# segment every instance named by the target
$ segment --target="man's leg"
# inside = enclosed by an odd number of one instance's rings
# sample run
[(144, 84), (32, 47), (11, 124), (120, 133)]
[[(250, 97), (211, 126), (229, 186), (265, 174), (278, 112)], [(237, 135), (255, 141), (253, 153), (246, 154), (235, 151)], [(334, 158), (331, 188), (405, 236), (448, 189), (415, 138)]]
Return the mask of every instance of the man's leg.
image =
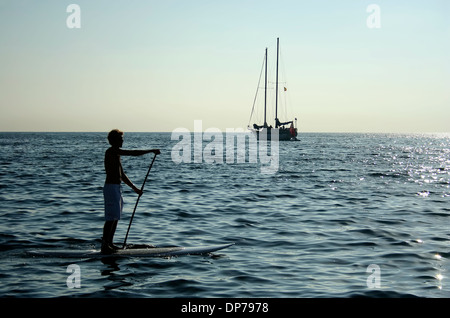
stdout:
[(111, 226), (110, 236), (108, 240), (108, 241), (111, 245), (113, 248), (117, 249), (118, 247), (113, 244), (113, 240), (117, 226), (118, 222), (118, 220), (114, 220), (112, 225)]
[(114, 221), (105, 221), (104, 227), (103, 229), (102, 248), (102, 252), (108, 253), (114, 252), (113, 239), (117, 225), (118, 221), (116, 220), (112, 220)]

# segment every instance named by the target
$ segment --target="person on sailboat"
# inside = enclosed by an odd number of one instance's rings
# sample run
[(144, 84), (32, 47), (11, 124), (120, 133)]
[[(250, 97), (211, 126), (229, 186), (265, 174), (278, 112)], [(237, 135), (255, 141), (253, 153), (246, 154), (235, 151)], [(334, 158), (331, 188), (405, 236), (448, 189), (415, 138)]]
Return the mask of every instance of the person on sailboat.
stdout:
[(297, 136), (296, 135), (295, 129), (293, 123), (291, 122), (290, 128), (290, 132), (292, 136), (293, 137)]
[(108, 140), (111, 146), (106, 151), (104, 161), (106, 178), (103, 190), (104, 196), (104, 201), (105, 223), (103, 229), (102, 248), (101, 246), (102, 253), (112, 254), (118, 247), (113, 244), (113, 239), (116, 229), (118, 221), (121, 217), (123, 206), (123, 202), (121, 186), (122, 181), (134, 190), (139, 196), (142, 195), (142, 191), (134, 185), (125, 173), (122, 167), (120, 156), (140, 156), (152, 152), (156, 154), (160, 153), (159, 149), (139, 150), (127, 150), (121, 149), (123, 142), (123, 132), (116, 128), (108, 133)]
[(276, 127), (279, 127), (290, 124), (292, 125), (293, 123), (293, 121), (284, 122), (280, 122), (278, 118), (274, 119), (276, 120)]

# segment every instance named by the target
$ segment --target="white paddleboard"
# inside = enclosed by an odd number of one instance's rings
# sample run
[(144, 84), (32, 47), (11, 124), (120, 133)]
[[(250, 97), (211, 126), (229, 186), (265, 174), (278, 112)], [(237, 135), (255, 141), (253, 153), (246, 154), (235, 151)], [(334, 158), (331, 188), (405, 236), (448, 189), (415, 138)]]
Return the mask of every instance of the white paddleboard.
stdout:
[(30, 256), (49, 257), (74, 258), (93, 258), (116, 257), (167, 257), (171, 256), (205, 254), (220, 250), (234, 245), (234, 243), (227, 244), (206, 246), (188, 247), (163, 247), (141, 248), (130, 248), (120, 249), (111, 254), (104, 254), (99, 250), (94, 249), (90, 250), (66, 250), (48, 249), (27, 251)]

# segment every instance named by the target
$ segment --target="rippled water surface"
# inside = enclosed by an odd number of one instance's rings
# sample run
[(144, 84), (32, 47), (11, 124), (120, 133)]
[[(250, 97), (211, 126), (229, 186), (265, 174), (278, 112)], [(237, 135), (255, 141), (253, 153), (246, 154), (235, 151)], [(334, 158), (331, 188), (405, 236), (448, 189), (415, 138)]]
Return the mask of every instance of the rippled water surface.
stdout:
[[(103, 205), (102, 188), (104, 180), (103, 155), (108, 146), (105, 133), (0, 133), (0, 297), (53, 297), (66, 296), (99, 297), (345, 297), (361, 296), (408, 297), (450, 297), (450, 243), (450, 136), (443, 134), (410, 135), (386, 134), (301, 134), (300, 141), (279, 143), (279, 168), (274, 174), (262, 174), (260, 163), (173, 163), (171, 152), (177, 140), (172, 141), (170, 133), (125, 133), (124, 148), (160, 148), (162, 153), (156, 160), (146, 184), (145, 192), (138, 205), (127, 242), (137, 244), (192, 246), (236, 242), (234, 246), (211, 255), (162, 258), (74, 259), (31, 257), (26, 251), (40, 248), (83, 249), (99, 247), (103, 222)], [(142, 184), (153, 154), (140, 157), (123, 157), (123, 164), (128, 176), (138, 185)], [(123, 241), (137, 196), (124, 186), (125, 211), (115, 237), (117, 244)], [(66, 282), (70, 263), (78, 265), (81, 271), (81, 288), (69, 288)], [(376, 264), (374, 272), (367, 269)]]

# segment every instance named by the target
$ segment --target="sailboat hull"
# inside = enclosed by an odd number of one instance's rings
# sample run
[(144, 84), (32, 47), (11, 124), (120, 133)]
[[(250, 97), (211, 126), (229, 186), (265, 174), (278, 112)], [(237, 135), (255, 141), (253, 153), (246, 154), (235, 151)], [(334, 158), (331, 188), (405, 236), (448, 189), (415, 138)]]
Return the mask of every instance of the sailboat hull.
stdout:
[[(278, 141), (288, 141), (297, 140), (297, 130), (295, 127), (294, 131), (288, 128), (263, 128), (258, 130), (256, 129), (251, 130), (256, 134), (257, 140), (272, 140), (277, 134), (273, 131), (277, 130), (278, 132)], [(273, 135), (274, 137), (271, 136)]]

